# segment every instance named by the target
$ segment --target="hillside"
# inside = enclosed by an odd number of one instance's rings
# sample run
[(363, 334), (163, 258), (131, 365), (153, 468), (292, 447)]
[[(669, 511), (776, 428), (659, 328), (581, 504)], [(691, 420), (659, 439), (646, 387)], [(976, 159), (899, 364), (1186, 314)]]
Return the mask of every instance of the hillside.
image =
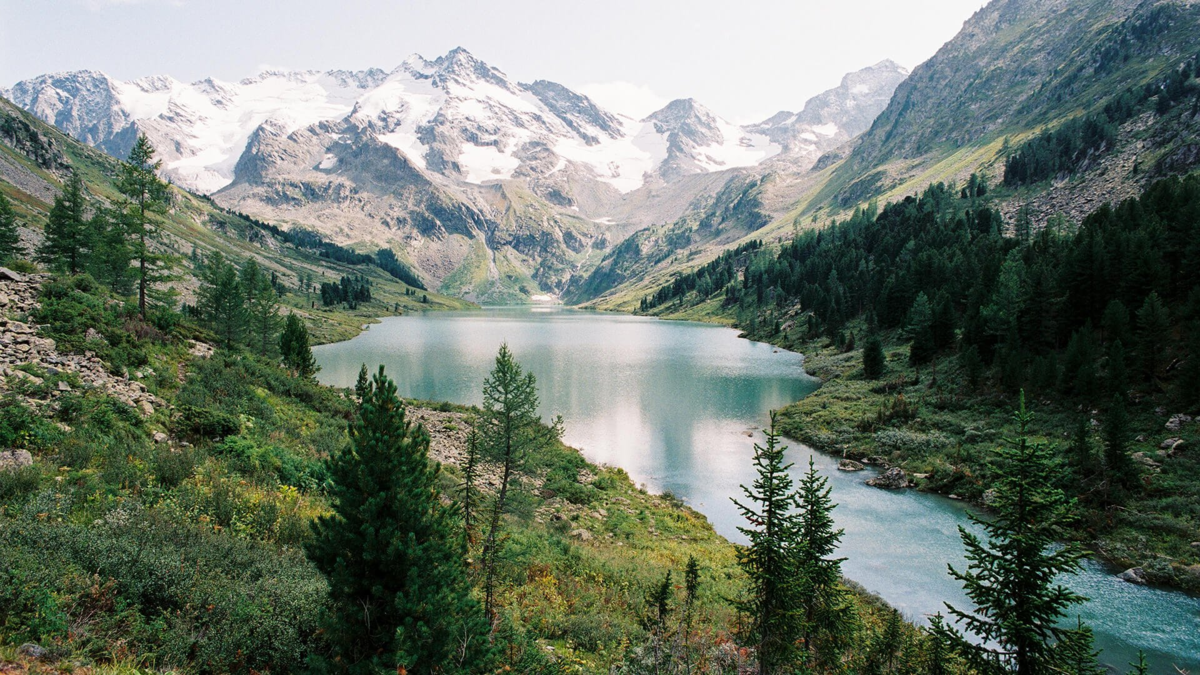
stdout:
[[(931, 182), (965, 183), (973, 173), (985, 178), (1001, 213), (1010, 224), (1023, 207), (1036, 229), (1058, 215), (1077, 222), (1100, 205), (1138, 195), (1153, 180), (1190, 171), (1200, 160), (1200, 126), (1194, 106), (1195, 84), (1188, 85), (1198, 52), (1193, 37), (1200, 28), (1200, 5), (1180, 1), (1124, 2), (994, 0), (967, 21), (960, 33), (898, 86), (887, 106), (861, 136), (822, 157), (810, 171), (798, 174), (759, 167), (766, 189), (746, 181), (746, 190), (710, 207), (707, 220), (687, 218), (638, 233), (641, 263), (628, 274), (612, 274), (610, 270), (627, 268), (633, 242), (608, 254), (598, 267), (598, 276), (577, 299), (606, 309), (631, 309), (678, 273), (708, 262), (724, 250), (753, 239), (784, 242), (799, 230), (824, 226), (873, 201), (895, 200), (922, 192)], [(1005, 180), (1005, 165), (1029, 145), (1063, 147), (1056, 170), (1027, 181)], [(706, 233), (727, 227), (730, 234), (722, 240)], [(752, 197), (751, 212), (731, 208)], [(747, 233), (742, 224), (756, 220), (762, 225)]]

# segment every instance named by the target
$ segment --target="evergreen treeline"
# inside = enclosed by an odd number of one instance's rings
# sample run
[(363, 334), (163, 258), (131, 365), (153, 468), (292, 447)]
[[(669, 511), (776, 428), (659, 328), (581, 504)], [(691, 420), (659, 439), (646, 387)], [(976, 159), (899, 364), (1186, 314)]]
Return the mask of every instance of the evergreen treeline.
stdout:
[(393, 251), (387, 248), (380, 248), (376, 254), (375, 261), (378, 267), (393, 277), (414, 288), (422, 290), (427, 289), (410, 267), (398, 259)]
[(641, 312), (649, 310), (694, 291), (701, 297), (707, 297), (716, 291), (727, 287), (736, 277), (735, 266), (749, 254), (762, 248), (762, 240), (752, 240), (720, 254), (717, 258), (702, 266), (692, 273), (679, 276), (671, 283), (660, 288), (654, 295), (643, 298), (640, 304)]
[[(738, 279), (719, 291), (736, 298), (743, 327), (761, 333), (756, 323), (798, 303), (809, 315), (809, 333), (845, 340), (842, 330), (849, 320), (862, 316), (876, 329), (902, 329), (912, 344), (912, 362), (925, 363), (941, 352), (958, 349), (962, 362), (981, 377), (990, 369), (996, 383), (1012, 393), (1024, 386), (1057, 391), (1094, 405), (1108, 404), (1122, 377), (1151, 391), (1168, 386), (1181, 405), (1197, 404), (1200, 363), (1192, 356), (1200, 350), (1200, 175), (1156, 182), (1139, 198), (1099, 208), (1074, 229), (1053, 221), (1035, 234), (1018, 228), (1017, 237), (1005, 236), (1000, 215), (984, 203), (942, 184), (931, 185), (922, 195), (889, 205), (876, 215), (870, 208), (826, 229), (803, 234), (774, 251), (762, 251), (749, 260)], [(683, 304), (703, 301), (704, 296), (692, 295), (678, 300)], [(679, 281), (680, 287), (696, 286), (695, 281)]]
[(1115, 147), (1119, 126), (1149, 108), (1149, 101), (1155, 100), (1154, 111), (1158, 116), (1165, 115), (1177, 105), (1189, 99), (1194, 100), (1194, 106), (1200, 106), (1200, 86), (1196, 80), (1200, 75), (1200, 55), (1179, 67), (1172, 69), (1163, 77), (1141, 87), (1133, 87), (1114, 97), (1098, 112), (1074, 118), (1052, 130), (1044, 132), (1025, 142), (1005, 162), (1004, 185), (1012, 187), (1033, 184), (1062, 175), (1074, 173), (1089, 160)]
[(346, 275), (338, 282), (323, 282), (320, 286), (320, 293), (323, 305), (328, 307), (344, 303), (349, 309), (355, 309), (361, 302), (368, 302), (372, 299), (370, 279), (362, 275), (354, 276)]

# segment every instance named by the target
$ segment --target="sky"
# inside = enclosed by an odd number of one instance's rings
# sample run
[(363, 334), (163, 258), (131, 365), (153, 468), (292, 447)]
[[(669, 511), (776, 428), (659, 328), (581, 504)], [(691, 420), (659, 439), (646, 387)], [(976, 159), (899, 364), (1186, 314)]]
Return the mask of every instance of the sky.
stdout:
[(889, 58), (910, 69), (934, 54), (984, 2), (977, 0), (493, 0), (0, 0), (0, 86), (7, 87), (22, 79), (57, 70), (96, 69), (122, 80), (161, 73), (189, 82), (208, 77), (234, 82), (266, 69), (392, 69), (414, 52), (431, 59), (459, 45), (518, 81), (553, 80), (585, 93), (614, 111), (642, 117), (674, 98), (691, 97), (733, 122), (756, 122), (782, 110), (798, 110), (808, 98), (838, 84), (843, 74)]

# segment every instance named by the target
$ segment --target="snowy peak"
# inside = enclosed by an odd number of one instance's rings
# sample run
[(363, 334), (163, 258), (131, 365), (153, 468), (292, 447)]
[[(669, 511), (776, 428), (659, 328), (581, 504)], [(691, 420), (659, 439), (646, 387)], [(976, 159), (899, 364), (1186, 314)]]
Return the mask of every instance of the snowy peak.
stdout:
[(799, 168), (808, 168), (823, 154), (837, 147), (866, 130), (889, 102), (896, 88), (909, 75), (907, 70), (890, 60), (844, 75), (839, 86), (810, 98), (799, 113), (783, 111), (762, 122), (746, 127), (751, 131), (763, 134), (784, 148), (780, 156)]
[(642, 121), (667, 142), (667, 155), (658, 172), (661, 177), (668, 182), (687, 175), (754, 165), (780, 152), (781, 146), (770, 139), (767, 135), (732, 124), (720, 118), (691, 98), (674, 100)]
[(541, 103), (590, 145), (599, 145), (601, 135), (615, 140), (623, 136), (622, 123), (616, 116), (603, 110), (588, 97), (577, 93), (560, 84), (544, 80), (538, 80), (530, 84), (521, 85), (536, 97)]

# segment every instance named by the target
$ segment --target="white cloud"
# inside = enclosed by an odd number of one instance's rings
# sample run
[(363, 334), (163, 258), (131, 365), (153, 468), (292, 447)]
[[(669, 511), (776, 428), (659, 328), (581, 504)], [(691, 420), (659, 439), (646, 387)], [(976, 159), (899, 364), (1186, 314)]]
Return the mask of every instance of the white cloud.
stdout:
[(593, 83), (580, 86), (576, 90), (592, 99), (603, 108), (612, 112), (624, 114), (637, 119), (641, 119), (665, 106), (671, 100), (654, 92), (650, 87), (623, 81)]

